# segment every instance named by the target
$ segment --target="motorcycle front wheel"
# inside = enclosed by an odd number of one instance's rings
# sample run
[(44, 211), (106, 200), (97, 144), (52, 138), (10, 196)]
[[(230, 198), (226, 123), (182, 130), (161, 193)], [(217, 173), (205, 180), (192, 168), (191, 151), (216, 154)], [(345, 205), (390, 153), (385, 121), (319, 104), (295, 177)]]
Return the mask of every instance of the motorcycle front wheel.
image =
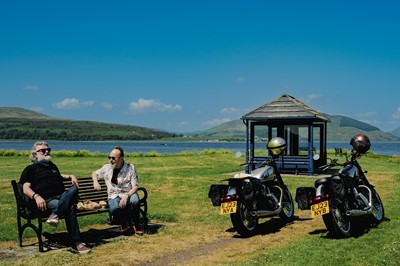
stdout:
[(371, 189), (372, 193), (372, 208), (373, 208), (372, 212), (373, 222), (376, 224), (378, 224), (382, 222), (384, 218), (384, 209), (383, 204), (378, 193), (374, 188)]
[(294, 214), (294, 205), (292, 197), (290, 192), (288, 188), (286, 187), (284, 188), (283, 189), (282, 209), (282, 210), (279, 214), (280, 218), (286, 222), (289, 222), (293, 220)]
[(347, 237), (351, 236), (351, 232), (352, 228), (351, 218), (346, 215), (344, 207), (340, 204), (333, 198), (329, 199), (329, 203), (330, 213), (323, 215), (323, 220), (329, 232), (335, 237), (340, 238)]
[(237, 212), (232, 214), (230, 214), (231, 220), (232, 223), (235, 229), (240, 235), (244, 237), (248, 237), (253, 235), (258, 225), (258, 218), (250, 213), (252, 209), (241, 201), (238, 201)]

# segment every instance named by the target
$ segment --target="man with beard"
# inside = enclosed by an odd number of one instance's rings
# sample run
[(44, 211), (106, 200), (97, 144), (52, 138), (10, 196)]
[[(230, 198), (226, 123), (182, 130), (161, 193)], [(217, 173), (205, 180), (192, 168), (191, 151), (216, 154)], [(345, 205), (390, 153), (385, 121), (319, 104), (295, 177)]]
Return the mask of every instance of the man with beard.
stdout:
[[(39, 210), (50, 213), (47, 223), (53, 226), (58, 226), (60, 217), (65, 218), (68, 235), (70, 239), (72, 252), (81, 254), (90, 252), (92, 250), (81, 241), (80, 235), (80, 231), (76, 214), (76, 209), (75, 204), (77, 201), (79, 184), (77, 178), (73, 175), (69, 175), (61, 174), (57, 166), (51, 160), (50, 153), (51, 149), (46, 141), (39, 141), (34, 144), (29, 157), (33, 164), (27, 166), (23, 171), (21, 175), (20, 182), (22, 184), (24, 194), (35, 201)], [(63, 179), (71, 179), (72, 186), (66, 191), (63, 183)]]
[(122, 147), (114, 147), (111, 151), (108, 157), (109, 163), (104, 165), (99, 169), (93, 172), (92, 175), (94, 189), (101, 190), (101, 186), (97, 180), (104, 179), (107, 187), (108, 197), (108, 202), (110, 213), (113, 217), (113, 220), (115, 220), (121, 224), (120, 232), (124, 233), (128, 232), (130, 226), (132, 229), (134, 234), (139, 235), (143, 235), (143, 231), (139, 227), (139, 197), (137, 193), (138, 187), (138, 176), (134, 165), (124, 162), (124, 152)]

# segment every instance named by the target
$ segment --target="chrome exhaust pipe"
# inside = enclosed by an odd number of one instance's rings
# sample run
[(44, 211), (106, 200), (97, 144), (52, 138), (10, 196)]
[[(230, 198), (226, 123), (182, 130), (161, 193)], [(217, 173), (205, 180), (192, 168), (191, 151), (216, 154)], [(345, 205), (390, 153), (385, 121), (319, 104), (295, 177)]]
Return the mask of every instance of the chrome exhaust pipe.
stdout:
[(268, 210), (262, 210), (252, 211), (251, 214), (252, 216), (261, 217), (265, 217), (278, 214), (281, 212), (282, 208), (281, 207), (276, 210), (272, 211)]
[(348, 216), (351, 217), (367, 215), (372, 213), (372, 209), (367, 210), (351, 209), (353, 210), (348, 210), (344, 213)]

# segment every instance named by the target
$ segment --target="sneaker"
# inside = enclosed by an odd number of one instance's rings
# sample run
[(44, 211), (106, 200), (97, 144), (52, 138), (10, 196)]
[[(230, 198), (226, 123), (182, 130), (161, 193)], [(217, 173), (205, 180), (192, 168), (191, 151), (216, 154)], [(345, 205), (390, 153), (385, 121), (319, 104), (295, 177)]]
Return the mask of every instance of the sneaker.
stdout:
[(53, 213), (49, 216), (49, 217), (46, 222), (50, 225), (56, 227), (59, 225), (59, 219), (57, 215)]
[(139, 229), (139, 228), (134, 225), (133, 224), (132, 228), (135, 235), (139, 235), (142, 236), (143, 235), (143, 231)]
[(91, 249), (88, 247), (87, 247), (85, 243), (82, 243), (78, 245), (77, 244), (76, 249), (71, 248), (71, 250), (73, 253), (80, 254), (85, 254), (91, 252)]

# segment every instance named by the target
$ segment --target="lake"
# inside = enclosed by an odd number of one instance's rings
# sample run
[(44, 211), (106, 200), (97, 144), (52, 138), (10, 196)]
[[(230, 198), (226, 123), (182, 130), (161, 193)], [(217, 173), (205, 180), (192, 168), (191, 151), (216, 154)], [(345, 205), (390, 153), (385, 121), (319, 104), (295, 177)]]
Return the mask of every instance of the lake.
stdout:
[[(122, 146), (126, 152), (141, 152), (146, 153), (154, 151), (160, 153), (179, 153), (183, 151), (197, 151), (211, 149), (221, 149), (244, 152), (245, 150), (245, 142), (158, 142), (136, 141), (122, 142), (112, 141), (49, 141), (50, 146), (54, 151), (65, 150), (77, 151), (78, 150), (86, 150), (90, 152), (107, 153), (115, 146)], [(400, 142), (373, 142), (370, 151), (377, 154), (392, 156), (400, 156)], [(15, 150), (17, 151), (30, 150), (34, 142), (32, 141), (0, 141), (0, 150)], [(327, 145), (328, 149), (341, 148), (345, 150), (350, 150), (351, 147), (349, 142), (328, 142)], [(265, 149), (265, 143), (256, 143), (256, 149)]]

